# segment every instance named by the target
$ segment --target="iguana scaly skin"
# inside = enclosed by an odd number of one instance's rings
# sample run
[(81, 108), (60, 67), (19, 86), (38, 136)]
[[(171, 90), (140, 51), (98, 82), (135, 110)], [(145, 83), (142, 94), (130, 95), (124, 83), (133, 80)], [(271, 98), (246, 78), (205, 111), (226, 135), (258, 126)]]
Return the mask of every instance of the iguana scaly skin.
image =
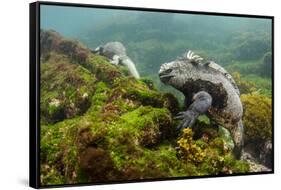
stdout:
[(159, 73), (160, 80), (164, 83), (172, 86), (182, 92), (185, 96), (185, 103), (188, 108), (186, 112), (181, 112), (174, 118), (183, 120), (178, 127), (178, 129), (189, 127), (193, 125), (197, 117), (201, 114), (207, 114), (211, 119), (213, 121), (229, 130), (232, 136), (235, 145), (234, 150), (235, 155), (238, 159), (241, 154), (243, 143), (243, 126), (242, 122), (243, 108), (239, 97), (240, 93), (238, 88), (235, 82), (229, 73), (223, 68), (214, 62), (210, 61), (204, 62), (202, 58), (189, 50), (184, 56), (168, 63), (164, 63), (160, 68)]
[(126, 50), (123, 44), (119, 42), (109, 42), (105, 44), (105, 45), (97, 47), (96, 49), (91, 52), (96, 53), (104, 56), (108, 58), (112, 64), (119, 65), (119, 64), (124, 65), (127, 67), (132, 76), (133, 76), (138, 79), (140, 77), (135, 65), (131, 59), (127, 56), (126, 51)]

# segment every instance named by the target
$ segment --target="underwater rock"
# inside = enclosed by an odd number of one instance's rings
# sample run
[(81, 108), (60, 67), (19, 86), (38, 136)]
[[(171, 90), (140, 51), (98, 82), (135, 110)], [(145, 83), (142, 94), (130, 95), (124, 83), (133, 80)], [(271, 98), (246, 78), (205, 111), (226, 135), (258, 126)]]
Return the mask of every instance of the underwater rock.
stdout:
[(269, 139), (269, 141), (266, 141), (264, 144), (264, 145), (261, 150), (259, 159), (261, 163), (270, 168), (272, 168), (272, 150), (273, 152), (272, 147), (272, 143)]
[(45, 62), (41, 62), (41, 96), (40, 100), (41, 104), (41, 117), (43, 123), (53, 123), (85, 113), (88, 108), (90, 107), (91, 103), (89, 96), (94, 93), (96, 79), (94, 75), (80, 65), (76, 64), (70, 64), (69, 59), (61, 54), (51, 53), (50, 55), (51, 57)]
[(78, 157), (80, 157), (79, 164), (81, 168), (87, 175), (92, 181), (97, 181), (102, 182), (100, 181), (110, 180), (111, 174), (115, 170), (114, 168), (114, 164), (108, 152), (100, 148), (96, 148), (90, 147), (83, 152), (79, 154), (82, 154)]
[[(50, 52), (49, 57), (42, 62), (41, 87), (42, 92), (41, 107), (41, 124), (41, 159), (42, 173), (41, 180), (42, 184), (51, 184), (54, 180), (56, 184), (99, 181), (119, 179), (132, 179), (170, 176), (169, 172), (158, 168), (159, 164), (169, 168), (169, 165), (179, 165), (180, 161), (176, 160), (176, 150), (164, 148), (160, 155), (152, 149), (158, 149), (162, 142), (170, 138), (173, 130), (172, 118), (170, 113), (171, 105), (178, 105), (176, 99), (172, 96), (164, 96), (159, 92), (146, 83), (126, 76), (120, 68), (108, 62), (104, 57), (97, 55), (89, 55), (87, 63), (80, 63), (62, 53)], [(165, 151), (171, 153), (173, 157), (165, 157), (166, 161), (160, 162)], [(56, 111), (49, 115), (49, 106), (54, 107)], [(132, 170), (137, 171), (135, 175), (130, 174)], [(177, 172), (176, 166), (170, 168)], [(141, 164), (145, 158), (146, 165)], [(63, 117), (57, 117), (60, 112)]]
[(236, 160), (233, 156), (230, 149), (227, 147), (224, 139), (218, 136), (216, 137), (209, 137), (206, 139), (204, 135), (199, 138), (195, 140), (194, 136), (194, 132), (189, 128), (185, 128), (182, 134), (177, 142), (178, 148), (177, 148), (180, 159), (185, 163), (192, 163), (196, 165), (196, 168), (199, 173), (204, 174), (213, 175), (226, 174), (241, 173), (249, 171), (249, 166), (247, 162), (243, 160)]
[[(189, 161), (183, 157), (179, 156), (179, 152), (176, 148), (177, 142), (182, 136), (177, 137), (176, 128), (177, 122), (171, 118), (180, 110), (178, 100), (171, 94), (164, 94), (155, 89), (151, 81), (138, 80), (131, 76), (127, 75), (121, 67), (111, 64), (104, 56), (89, 54), (86, 62), (81, 62), (61, 51), (54, 51), (50, 52), (44, 51), (49, 56), (42, 59), (41, 70), (41, 104), (40, 157), (41, 181), (42, 185), (99, 182), (118, 180), (128, 180), (207, 175), (247, 172), (249, 168), (245, 162), (236, 160), (225, 146), (224, 139), (219, 137), (217, 131), (203, 134), (209, 134), (208, 139), (201, 135), (189, 137), (188, 143), (197, 147), (197, 153), (204, 154), (200, 162), (193, 161), (198, 155), (191, 153)], [(206, 120), (205, 125), (210, 125), (210, 119), (202, 118), (198, 124), (203, 126), (202, 122)]]
[(41, 60), (47, 60), (51, 55), (49, 53), (54, 52), (66, 55), (72, 61), (74, 61), (82, 64), (88, 61), (88, 58), (90, 54), (90, 50), (81, 43), (78, 41), (67, 39), (62, 36), (57, 32), (53, 30), (40, 30), (40, 42), (41, 46), (40, 47), (40, 51), (41, 55), (40, 56)]
[(272, 135), (272, 104), (271, 99), (265, 96), (253, 93), (251, 94), (245, 94), (241, 96), (241, 98), (244, 108), (244, 112), (243, 119), (245, 127), (245, 149), (253, 155), (253, 157), (257, 158), (257, 161), (267, 166), (267, 167), (271, 167), (272, 153), (272, 145), (271, 141)]
[(271, 171), (271, 169), (264, 165), (259, 163), (259, 161), (252, 156), (249, 152), (245, 151), (244, 151), (241, 157), (242, 160), (246, 161), (249, 165), (249, 172), (260, 172)]
[(165, 93), (163, 96), (164, 100), (165, 98), (164, 106), (168, 109), (169, 109), (172, 114), (174, 115), (178, 113), (180, 109), (179, 108), (179, 103), (177, 99), (173, 94), (169, 93)]

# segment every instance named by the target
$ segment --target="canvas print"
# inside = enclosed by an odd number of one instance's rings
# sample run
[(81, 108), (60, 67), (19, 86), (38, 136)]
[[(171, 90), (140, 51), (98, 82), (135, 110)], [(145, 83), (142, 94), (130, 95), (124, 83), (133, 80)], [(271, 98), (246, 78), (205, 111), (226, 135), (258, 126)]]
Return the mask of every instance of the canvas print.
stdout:
[(273, 172), (272, 123), (272, 77), (273, 73), (272, 30), (272, 18), (256, 17), (155, 11), (149, 10), (115, 9), (103, 7), (87, 7), (67, 5), (40, 4), (40, 11), (40, 182), (41, 186), (72, 184), (120, 182), (214, 176), (237, 175)]

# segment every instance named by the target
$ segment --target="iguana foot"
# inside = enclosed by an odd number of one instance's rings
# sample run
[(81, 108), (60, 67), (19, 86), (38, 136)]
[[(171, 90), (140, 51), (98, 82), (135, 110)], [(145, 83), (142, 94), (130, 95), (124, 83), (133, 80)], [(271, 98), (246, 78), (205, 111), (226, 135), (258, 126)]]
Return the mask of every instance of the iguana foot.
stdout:
[(212, 104), (212, 98), (210, 94), (204, 91), (198, 91), (193, 97), (193, 102), (189, 107), (187, 111), (183, 112), (179, 112), (177, 116), (173, 119), (179, 119), (183, 121), (177, 126), (177, 130), (180, 130), (187, 127), (192, 127), (192, 126), (195, 122), (197, 118), (200, 114), (204, 114), (209, 109)]
[(179, 112), (174, 119), (178, 120), (182, 120), (180, 124), (177, 126), (176, 130), (180, 131), (181, 130), (184, 128), (191, 127), (192, 127), (192, 126), (195, 122), (195, 121), (199, 114), (198, 113), (191, 110), (188, 110), (184, 112)]

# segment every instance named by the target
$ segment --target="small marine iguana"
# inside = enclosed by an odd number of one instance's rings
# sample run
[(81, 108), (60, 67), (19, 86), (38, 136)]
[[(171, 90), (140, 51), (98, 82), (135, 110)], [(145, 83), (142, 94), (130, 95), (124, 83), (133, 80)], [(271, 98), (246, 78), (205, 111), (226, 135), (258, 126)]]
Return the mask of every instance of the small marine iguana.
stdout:
[(93, 53), (99, 54), (104, 56), (108, 58), (112, 64), (119, 65), (119, 64), (124, 65), (128, 68), (130, 73), (136, 78), (140, 78), (139, 74), (132, 60), (127, 56), (126, 51), (126, 50), (123, 44), (119, 42), (109, 42), (105, 44), (105, 45), (97, 47), (95, 50), (92, 50)]
[(203, 58), (189, 51), (184, 54), (184, 56), (171, 62), (162, 64), (159, 71), (160, 80), (164, 83), (172, 86), (183, 93), (185, 96), (185, 104), (188, 109), (183, 112), (179, 112), (175, 119), (182, 120), (177, 129), (180, 130), (187, 127), (191, 127), (195, 122), (197, 117), (201, 114), (207, 114), (211, 119), (213, 121), (229, 130), (235, 145), (234, 152), (236, 158), (240, 158), (242, 152), (243, 142), (243, 126), (242, 122), (243, 108), (239, 97), (240, 93), (236, 84), (232, 77), (224, 68), (212, 61), (207, 61), (203, 63)]

